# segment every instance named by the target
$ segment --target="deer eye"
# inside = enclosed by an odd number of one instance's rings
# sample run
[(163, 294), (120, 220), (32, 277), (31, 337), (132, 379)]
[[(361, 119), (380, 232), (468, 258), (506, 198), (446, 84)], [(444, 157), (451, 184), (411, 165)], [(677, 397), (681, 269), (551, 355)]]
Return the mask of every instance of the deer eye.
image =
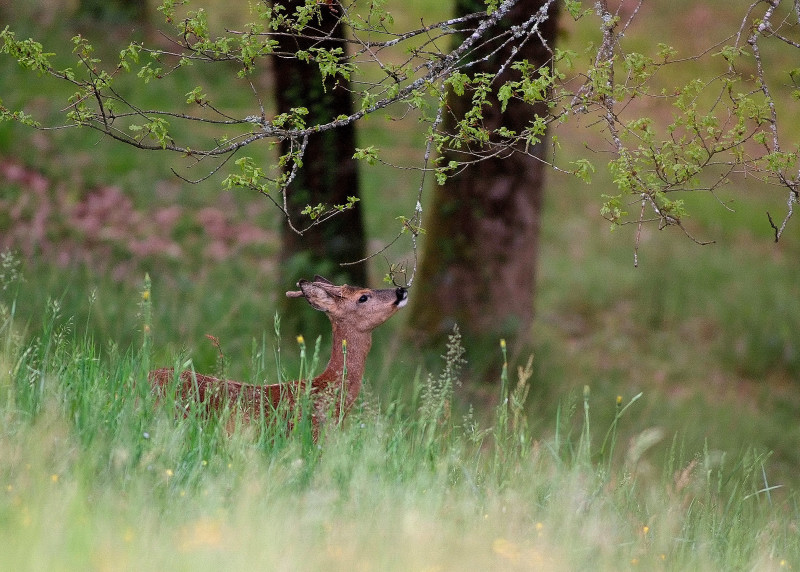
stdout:
[(368, 295), (364, 294), (358, 299), (358, 303), (362, 303), (366, 302), (369, 298)]

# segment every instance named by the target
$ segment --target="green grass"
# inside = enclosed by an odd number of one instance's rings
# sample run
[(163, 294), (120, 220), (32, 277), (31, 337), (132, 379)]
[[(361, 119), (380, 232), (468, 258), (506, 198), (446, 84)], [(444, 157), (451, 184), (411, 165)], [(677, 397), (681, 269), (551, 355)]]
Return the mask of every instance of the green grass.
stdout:
[[(415, 399), (381, 405), (367, 397), (342, 428), (330, 428), (316, 447), (303, 426), (288, 434), (275, 427), (225, 429), (234, 411), (223, 411), (220, 418), (173, 417), (170, 403), (155, 403), (147, 390), (146, 373), (151, 357), (141, 344), (125, 350), (99, 348), (50, 306), (44, 328), (27, 339), (19, 336), (12, 305), (5, 304), (1, 327), (0, 432), (0, 554), (5, 567), (16, 570), (59, 569), (201, 570), (250, 568), (351, 570), (468, 569), (788, 569), (800, 562), (796, 496), (767, 480), (769, 454), (746, 447), (734, 454), (719, 453), (710, 442), (703, 450), (688, 450), (680, 437), (629, 426), (628, 414), (641, 405), (637, 399), (616, 403), (614, 418), (597, 417), (591, 391), (562, 401), (546, 432), (531, 431), (524, 412), (530, 370), (501, 376), (499, 403), (486, 424), (456, 416), (452, 403), (462, 352), (457, 338), (452, 338), (440, 374), (413, 380)], [(653, 445), (661, 440), (669, 445), (663, 455)]]

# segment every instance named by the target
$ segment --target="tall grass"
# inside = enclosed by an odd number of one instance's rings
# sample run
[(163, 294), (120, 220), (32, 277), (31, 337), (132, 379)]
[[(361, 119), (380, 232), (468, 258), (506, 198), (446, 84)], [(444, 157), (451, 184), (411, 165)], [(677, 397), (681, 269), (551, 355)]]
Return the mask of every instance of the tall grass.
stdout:
[[(266, 422), (249, 426), (241, 423), (234, 409), (210, 417), (197, 409), (178, 416), (169, 400), (157, 404), (148, 391), (150, 294), (145, 286), (140, 304), (142, 338), (130, 349), (98, 344), (60, 314), (57, 301), (50, 303), (40, 332), (24, 332), (16, 322), (13, 302), (3, 303), (0, 327), (0, 486), (0, 562), (8, 570), (165, 569), (395, 570), (584, 569), (787, 569), (800, 564), (796, 495), (766, 480), (767, 453), (745, 448), (737, 455), (715, 453), (712, 442), (700, 451), (687, 451), (680, 435), (668, 436), (658, 429), (625, 427), (628, 410), (637, 407), (640, 396), (617, 402), (612, 420), (595, 417), (591, 391), (564, 397), (546, 433), (532, 431), (525, 410), (533, 364), (503, 369), (495, 413), (484, 423), (454, 404), (464, 352), (457, 330), (451, 337), (439, 373), (416, 376), (414, 396), (382, 406), (365, 398), (341, 427), (329, 427), (315, 444), (308, 424), (297, 423), (292, 430)], [(300, 369), (309, 372), (317, 358), (306, 358), (304, 340)], [(672, 440), (664, 457), (655, 454), (654, 443)], [(267, 341), (254, 347), (254, 362), (266, 349)], [(281, 375), (297, 366), (278, 361)]]

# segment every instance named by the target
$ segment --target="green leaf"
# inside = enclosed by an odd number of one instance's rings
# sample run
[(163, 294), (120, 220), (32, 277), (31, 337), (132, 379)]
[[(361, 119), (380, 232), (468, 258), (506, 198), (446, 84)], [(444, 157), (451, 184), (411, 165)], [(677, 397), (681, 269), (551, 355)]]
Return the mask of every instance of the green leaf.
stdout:
[(324, 204), (321, 203), (314, 206), (308, 205), (301, 211), (301, 214), (308, 216), (312, 220), (316, 220), (324, 213), (326, 209)]
[(0, 40), (2, 40), (2, 44), (0, 44), (0, 53), (5, 53), (16, 59), (19, 64), (28, 69), (46, 73), (52, 69), (49, 58), (55, 54), (44, 52), (42, 44), (31, 39), (17, 41), (14, 33), (12, 33), (7, 25), (0, 34)]
[(583, 11), (582, 7), (582, 3), (578, 0), (565, 0), (564, 4), (565, 8), (572, 18), (576, 20), (582, 16)]
[(623, 210), (622, 203), (623, 195), (616, 195), (612, 196), (603, 194), (602, 197), (605, 201), (601, 208), (601, 216), (612, 223), (612, 230), (621, 223), (621, 221), (629, 214)]
[(504, 84), (499, 88), (497, 93), (497, 97), (500, 103), (501, 108), (501, 112), (505, 112), (507, 107), (508, 102), (513, 94), (513, 89), (510, 82)]
[(200, 104), (204, 103), (206, 98), (206, 94), (201, 90), (203, 89), (199, 86), (186, 94), (186, 103), (195, 103)]
[(377, 160), (377, 150), (374, 146), (370, 146), (365, 148), (356, 148), (356, 152), (354, 153), (353, 158), (359, 160), (364, 160), (370, 165), (376, 164)]
[(569, 164), (574, 166), (572, 173), (586, 184), (591, 183), (591, 177), (596, 170), (593, 164), (586, 159), (577, 159), (579, 160), (571, 161)]
[(465, 92), (465, 86), (469, 84), (470, 81), (468, 76), (460, 72), (454, 72), (449, 76), (445, 82), (453, 91), (454, 94), (458, 96), (463, 96)]

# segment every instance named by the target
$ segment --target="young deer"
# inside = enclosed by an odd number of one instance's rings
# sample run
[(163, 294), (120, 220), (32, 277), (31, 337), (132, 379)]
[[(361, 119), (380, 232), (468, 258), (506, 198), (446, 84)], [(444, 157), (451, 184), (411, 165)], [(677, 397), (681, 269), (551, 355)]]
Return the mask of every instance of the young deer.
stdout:
[[(278, 409), (290, 413), (301, 396), (308, 390), (314, 405), (312, 419), (315, 431), (329, 412), (333, 412), (337, 420), (347, 414), (360, 392), (366, 359), (372, 343), (372, 330), (384, 322), (408, 302), (406, 288), (372, 290), (345, 285), (337, 286), (319, 275), (312, 281), (302, 280), (298, 283), (299, 291), (285, 292), (288, 298), (305, 298), (312, 307), (327, 314), (331, 322), (333, 335), (331, 356), (325, 370), (311, 381), (299, 380), (287, 383), (261, 386), (197, 374), (187, 370), (180, 373), (176, 394), (183, 404), (196, 399), (207, 409), (220, 409), (226, 402), (241, 408), (245, 420), (258, 419), (261, 414), (268, 417)], [(149, 379), (154, 392), (163, 397), (174, 378), (174, 369), (163, 368), (150, 372)], [(346, 355), (342, 350), (346, 344)]]

